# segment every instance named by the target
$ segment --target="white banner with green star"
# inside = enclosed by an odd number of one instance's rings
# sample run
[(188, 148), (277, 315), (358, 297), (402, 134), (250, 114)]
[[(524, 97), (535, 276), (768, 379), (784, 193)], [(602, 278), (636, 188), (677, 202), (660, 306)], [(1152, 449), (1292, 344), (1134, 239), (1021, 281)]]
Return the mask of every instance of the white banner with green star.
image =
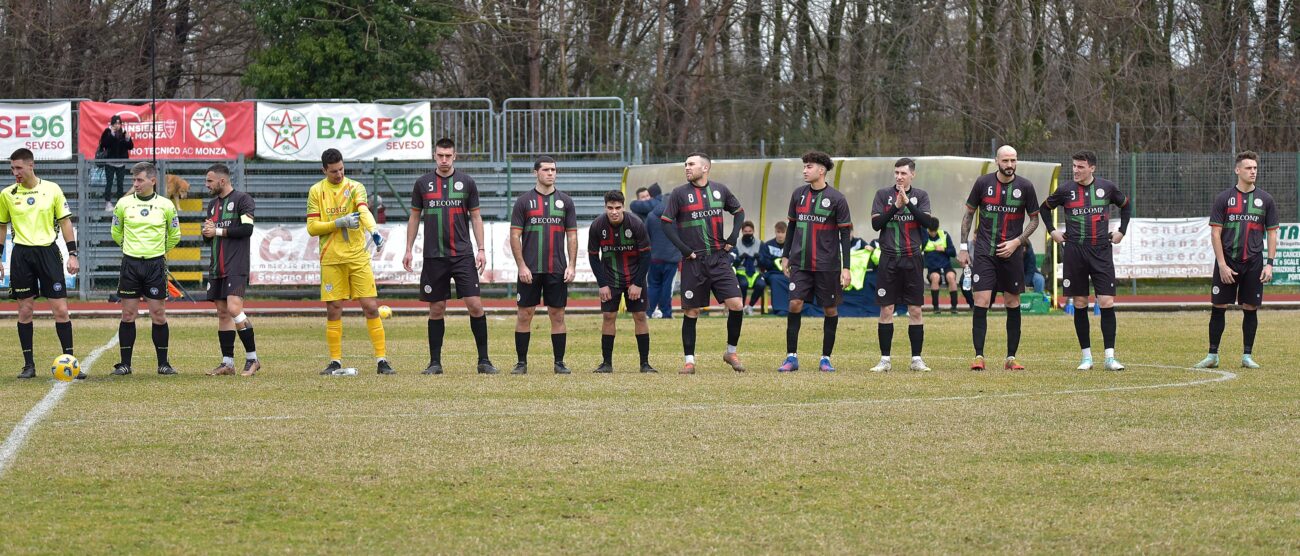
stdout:
[(259, 102), (256, 107), (257, 155), (263, 159), (294, 161), (319, 161), (322, 152), (330, 148), (339, 149), (346, 160), (428, 160), (432, 158), (432, 141), (430, 125), (430, 104), (426, 102), (398, 104), (327, 103), (280, 104)]

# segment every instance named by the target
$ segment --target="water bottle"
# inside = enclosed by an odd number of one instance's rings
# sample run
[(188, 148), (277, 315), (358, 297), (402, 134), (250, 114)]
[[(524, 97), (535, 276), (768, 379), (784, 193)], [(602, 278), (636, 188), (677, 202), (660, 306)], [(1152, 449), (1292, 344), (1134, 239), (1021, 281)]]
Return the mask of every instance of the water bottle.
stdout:
[(963, 268), (961, 287), (964, 291), (970, 291), (972, 287), (972, 274), (971, 267), (968, 265)]
[(358, 372), (356, 368), (341, 368), (333, 371), (332, 374), (334, 376), (357, 376)]

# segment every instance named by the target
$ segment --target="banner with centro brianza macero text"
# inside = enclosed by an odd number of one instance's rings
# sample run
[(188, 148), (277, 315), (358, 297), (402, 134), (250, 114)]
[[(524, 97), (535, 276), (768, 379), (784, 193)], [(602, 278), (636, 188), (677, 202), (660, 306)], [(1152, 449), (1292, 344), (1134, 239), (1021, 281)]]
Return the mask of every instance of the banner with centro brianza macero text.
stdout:
[[(319, 245), (318, 238), (309, 235), (305, 225), (257, 225), (251, 239), (250, 283), (257, 285), (320, 285)], [(378, 284), (418, 286), (423, 262), (423, 231), (418, 235), (413, 248), (413, 272), (407, 272), (401, 263), (405, 253), (406, 227), (405, 223), (379, 225), (379, 232), (386, 239), (370, 260)], [(486, 267), (480, 278), (480, 283), (514, 283), (517, 279), (517, 267), (510, 251), (510, 226), (508, 222), (484, 223)], [(578, 229), (578, 246), (575, 282), (595, 282), (586, 253), (588, 227)]]
[(433, 156), (430, 123), (430, 104), (426, 102), (402, 104), (329, 103), (280, 104), (258, 102), (256, 108), (257, 155), (264, 159), (294, 161), (319, 161), (322, 151), (336, 147), (347, 160), (427, 160)]
[(252, 132), (252, 105), (245, 102), (210, 102), (167, 100), (158, 100), (156, 117), (150, 104), (122, 104), (84, 101), (79, 104), (78, 151), (88, 159), (94, 158), (102, 135), (109, 126), (113, 116), (121, 117), (123, 129), (133, 141), (133, 147), (129, 153), (129, 159), (149, 159), (155, 157), (161, 159), (231, 160), (242, 156), (251, 157), (254, 152)]
[[(1130, 221), (1128, 234), (1120, 244), (1113, 246), (1116, 277), (1120, 279), (1143, 278), (1209, 278), (1216, 262), (1210, 238), (1212, 228), (1208, 224), (1208, 217), (1156, 219), (1135, 218)], [(1300, 285), (1300, 224), (1284, 223), (1279, 226), (1279, 240), (1272, 284), (1281, 285)], [(1119, 226), (1112, 220), (1112, 230)]]
[(6, 156), (20, 148), (30, 149), (37, 160), (64, 160), (71, 159), (73, 155), (72, 147), (73, 143), (71, 101), (44, 103), (0, 103), (0, 152)]

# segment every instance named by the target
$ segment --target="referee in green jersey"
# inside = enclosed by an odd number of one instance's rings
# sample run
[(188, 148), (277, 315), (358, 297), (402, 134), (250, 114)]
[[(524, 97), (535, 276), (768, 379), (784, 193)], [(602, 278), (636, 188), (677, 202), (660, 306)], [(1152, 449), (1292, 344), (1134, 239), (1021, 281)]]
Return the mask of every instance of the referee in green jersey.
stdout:
[(156, 190), (158, 174), (155, 165), (143, 161), (132, 168), (133, 194), (120, 198), (115, 207), (111, 231), (113, 241), (122, 247), (123, 257), (120, 272), (118, 291), (122, 306), (122, 317), (119, 328), (121, 362), (114, 366), (113, 375), (131, 375), (132, 354), (136, 336), (135, 321), (141, 297), (146, 299), (152, 323), (152, 336), (160, 375), (173, 375), (177, 372), (170, 364), (168, 358), (169, 331), (165, 313), (165, 301), (168, 295), (165, 256), (180, 241), (180, 228), (174, 205), (170, 200), (158, 194)]

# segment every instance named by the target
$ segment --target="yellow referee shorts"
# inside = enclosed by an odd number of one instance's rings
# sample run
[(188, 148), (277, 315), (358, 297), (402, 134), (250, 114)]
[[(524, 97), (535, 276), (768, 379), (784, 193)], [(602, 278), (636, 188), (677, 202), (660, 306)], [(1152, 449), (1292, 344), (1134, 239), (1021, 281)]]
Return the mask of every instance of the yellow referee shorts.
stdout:
[(336, 301), (377, 297), (377, 290), (372, 269), (369, 261), (365, 261), (321, 266), (321, 301)]

